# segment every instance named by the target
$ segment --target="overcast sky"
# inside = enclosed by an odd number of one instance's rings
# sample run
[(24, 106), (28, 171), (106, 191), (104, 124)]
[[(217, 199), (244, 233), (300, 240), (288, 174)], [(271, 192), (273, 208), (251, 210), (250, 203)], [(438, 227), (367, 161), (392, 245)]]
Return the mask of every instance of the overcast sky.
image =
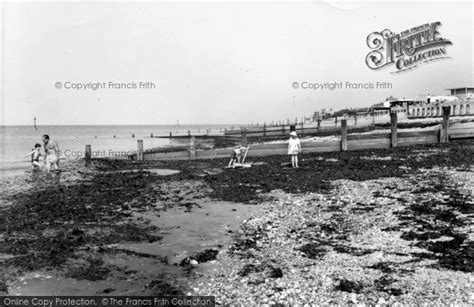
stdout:
[[(109, 3), (40, 3), (3, 3), (3, 35), (3, 81), (2, 118), (4, 124), (31, 124), (35, 116), (40, 124), (174, 124), (178, 120), (183, 124), (208, 124), (253, 123), (306, 116), (322, 108), (340, 108), (366, 106), (382, 101), (390, 95), (397, 97), (415, 97), (421, 94), (445, 94), (444, 88), (473, 85), (473, 3), (353, 3), (349, 4), (305, 3)], [(395, 70), (393, 66), (377, 71), (368, 68), (364, 60), (369, 50), (365, 40), (370, 33), (388, 28), (397, 33), (426, 23), (441, 21), (440, 35), (452, 41), (453, 45), (447, 47), (447, 54), (451, 59), (436, 61), (405, 73), (390, 74)], [(292, 88), (292, 82), (391, 82), (392, 89), (316, 91)], [(157, 86), (153, 89), (109, 89), (109, 82), (138, 83), (148, 80)], [(107, 89), (77, 90), (63, 88), (68, 83), (106, 82)], [(62, 88), (56, 89), (56, 82), (61, 82)]]

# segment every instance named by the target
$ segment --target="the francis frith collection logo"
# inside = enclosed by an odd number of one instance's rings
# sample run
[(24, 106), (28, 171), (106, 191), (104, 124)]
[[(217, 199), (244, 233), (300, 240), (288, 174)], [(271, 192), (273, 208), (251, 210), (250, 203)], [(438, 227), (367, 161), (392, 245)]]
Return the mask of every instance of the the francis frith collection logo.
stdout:
[(366, 63), (368, 67), (374, 70), (380, 69), (389, 66), (393, 64), (397, 70), (391, 73), (406, 71), (418, 67), (419, 65), (441, 59), (448, 58), (447, 53), (446, 46), (453, 43), (449, 40), (441, 37), (438, 29), (442, 22), (433, 22), (409, 29), (399, 33), (395, 33), (387, 29), (380, 32), (374, 32), (367, 36), (367, 46), (373, 50), (366, 55)]

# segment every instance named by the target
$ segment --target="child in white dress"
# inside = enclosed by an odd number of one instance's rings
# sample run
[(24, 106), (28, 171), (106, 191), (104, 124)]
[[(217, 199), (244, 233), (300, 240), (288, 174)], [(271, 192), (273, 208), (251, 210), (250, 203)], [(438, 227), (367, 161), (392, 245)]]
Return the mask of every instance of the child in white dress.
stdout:
[(299, 138), (297, 138), (297, 133), (294, 131), (290, 133), (290, 137), (288, 147), (288, 154), (291, 155), (292, 167), (294, 168), (298, 168), (298, 154), (301, 150), (301, 143)]

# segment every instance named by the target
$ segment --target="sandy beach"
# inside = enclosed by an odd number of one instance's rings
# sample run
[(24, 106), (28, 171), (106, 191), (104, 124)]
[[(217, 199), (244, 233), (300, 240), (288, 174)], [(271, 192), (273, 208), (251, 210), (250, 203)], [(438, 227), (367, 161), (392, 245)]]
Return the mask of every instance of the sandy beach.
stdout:
[(145, 162), (99, 159), (86, 164), (81, 160), (67, 162), (59, 174), (27, 174), (2, 179), (0, 226), (0, 261), (3, 267), (0, 277), (0, 293), (15, 295), (58, 295), (71, 293), (93, 295), (154, 295), (167, 294), (214, 295), (218, 304), (303, 304), (309, 302), (323, 304), (389, 303), (418, 304), (422, 303), (465, 304), (472, 302), (473, 242), (472, 221), (472, 196), (474, 188), (472, 141), (457, 141), (452, 143), (398, 148), (391, 150), (369, 150), (301, 155), (299, 170), (288, 167), (288, 156), (252, 157), (253, 167), (245, 169), (226, 169), (227, 159), (166, 162)]

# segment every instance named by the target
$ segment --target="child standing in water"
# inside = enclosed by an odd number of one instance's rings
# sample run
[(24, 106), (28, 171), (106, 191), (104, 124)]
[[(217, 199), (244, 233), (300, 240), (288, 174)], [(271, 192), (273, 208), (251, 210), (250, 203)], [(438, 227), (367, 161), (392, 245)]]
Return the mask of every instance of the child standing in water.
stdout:
[(290, 137), (288, 147), (288, 154), (291, 155), (292, 167), (294, 168), (298, 168), (298, 154), (301, 150), (301, 143), (299, 138), (297, 138), (297, 133), (294, 131), (290, 133)]
[(33, 151), (28, 154), (29, 155), (31, 156), (31, 163), (34, 169), (41, 169), (41, 164), (39, 161), (39, 160), (42, 155), (40, 149), (41, 149), (41, 145), (38, 143), (36, 143)]

